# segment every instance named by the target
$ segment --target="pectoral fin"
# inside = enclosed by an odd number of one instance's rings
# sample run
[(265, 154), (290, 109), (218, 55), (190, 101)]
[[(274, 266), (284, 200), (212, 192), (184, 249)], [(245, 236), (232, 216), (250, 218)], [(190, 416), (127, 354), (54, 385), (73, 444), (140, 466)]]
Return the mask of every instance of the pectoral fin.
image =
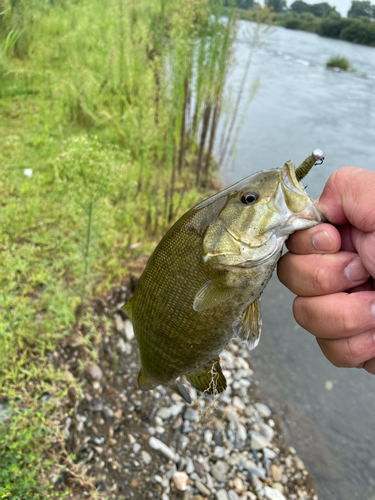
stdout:
[(229, 286), (225, 281), (225, 275), (221, 275), (216, 278), (205, 283), (197, 293), (194, 300), (193, 307), (195, 311), (201, 311), (215, 306), (230, 298), (234, 295), (234, 288)]
[(237, 336), (241, 341), (246, 343), (250, 351), (257, 346), (260, 338), (262, 321), (261, 317), (260, 298), (258, 298), (245, 310), (241, 319), (235, 329), (235, 332)]
[(225, 377), (222, 372), (221, 365), (220, 367), (219, 359), (215, 359), (212, 364), (208, 365), (201, 370), (190, 373), (186, 376), (189, 382), (197, 389), (203, 392), (210, 394), (221, 393), (226, 389), (227, 385)]

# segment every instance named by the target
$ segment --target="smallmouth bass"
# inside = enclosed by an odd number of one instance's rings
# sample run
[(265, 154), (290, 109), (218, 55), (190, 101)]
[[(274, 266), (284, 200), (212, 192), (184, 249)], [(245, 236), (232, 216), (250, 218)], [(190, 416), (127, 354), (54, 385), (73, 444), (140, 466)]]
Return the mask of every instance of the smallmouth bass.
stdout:
[(312, 227), (323, 220), (300, 181), (315, 162), (316, 151), (296, 170), (293, 160), (286, 162), (283, 167), (260, 171), (251, 175), (200, 203), (187, 212), (169, 229), (152, 254), (142, 275), (132, 298), (124, 307), (132, 322), (139, 347), (142, 366), (138, 379), (140, 389), (149, 390), (159, 385), (170, 387), (187, 401), (192, 402), (187, 390), (177, 378), (184, 375), (193, 386), (210, 394), (222, 392), (226, 387), (226, 381), (220, 366), (219, 355), (233, 337), (237, 337), (251, 349), (258, 344), (261, 332), (260, 296), (266, 286), (281, 255), (284, 242), (293, 231)]

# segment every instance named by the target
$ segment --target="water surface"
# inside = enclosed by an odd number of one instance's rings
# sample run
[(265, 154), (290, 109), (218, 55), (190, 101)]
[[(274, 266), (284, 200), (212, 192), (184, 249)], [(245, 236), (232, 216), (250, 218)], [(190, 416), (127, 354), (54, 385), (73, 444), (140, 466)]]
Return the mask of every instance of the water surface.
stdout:
[[(227, 181), (232, 183), (258, 170), (279, 166), (292, 157), (298, 165), (314, 148), (323, 149), (326, 159), (322, 167), (315, 167), (305, 180), (312, 197), (318, 197), (330, 174), (343, 165), (354, 165), (375, 170), (375, 49), (320, 37), (309, 33), (276, 28), (254, 57), (250, 78), (260, 77), (260, 88), (247, 112), (238, 138), (234, 162), (222, 172)], [(260, 344), (253, 352), (253, 360), (262, 395), (273, 408), (281, 412), (287, 437), (316, 478), (321, 500), (375, 500), (375, 377), (361, 370), (338, 369), (332, 366), (322, 354), (314, 338), (297, 325), (292, 316), (293, 295), (273, 277), (263, 296), (263, 332)], [(245, 34), (247, 23), (243, 21), (236, 53), (236, 65), (231, 77), (232, 85), (239, 86), (247, 52)], [(324, 68), (329, 57), (337, 54), (346, 56), (358, 70), (358, 73), (338, 73)]]

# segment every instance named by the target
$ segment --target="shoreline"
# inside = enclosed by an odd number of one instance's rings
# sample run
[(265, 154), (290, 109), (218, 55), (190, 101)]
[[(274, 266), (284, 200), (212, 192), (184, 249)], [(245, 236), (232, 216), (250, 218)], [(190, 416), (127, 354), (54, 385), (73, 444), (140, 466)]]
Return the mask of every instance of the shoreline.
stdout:
[[(280, 426), (281, 418), (261, 402), (253, 372), (249, 350), (235, 339), (221, 355), (228, 382), (228, 389), (215, 399), (197, 394), (194, 388), (188, 387), (194, 403), (188, 405), (177, 395), (160, 387), (146, 393), (138, 389), (139, 354), (131, 323), (120, 307), (133, 293), (137, 279), (131, 278), (126, 285), (116, 288), (104, 300), (97, 300), (97, 314), (104, 314), (110, 321), (96, 344), (98, 358), (96, 363), (90, 362), (85, 372), (78, 374), (78, 361), (87, 358), (84, 347), (69, 339), (59, 353), (59, 358), (70, 365), (70, 371), (83, 382), (83, 396), (74, 403), (74, 410), (65, 421), (66, 449), (77, 456), (77, 462), (83, 462), (86, 475), (93, 476), (96, 488), (104, 497), (120, 499), (203, 500), (253, 500), (260, 499), (277, 500), (318, 499), (315, 487), (315, 481), (293, 449), (285, 442)], [(77, 482), (77, 488), (72, 490), (75, 495), (79, 492), (84, 499), (90, 492)], [(66, 478), (63, 474), (54, 481), (57, 489), (65, 483)]]

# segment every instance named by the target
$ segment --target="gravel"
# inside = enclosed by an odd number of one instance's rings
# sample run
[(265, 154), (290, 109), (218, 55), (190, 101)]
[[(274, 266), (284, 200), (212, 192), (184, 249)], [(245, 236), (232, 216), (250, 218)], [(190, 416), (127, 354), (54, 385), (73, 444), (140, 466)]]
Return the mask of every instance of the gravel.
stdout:
[[(221, 356), (223, 367), (229, 383), (227, 390), (216, 398), (200, 394), (185, 381), (193, 401), (189, 406), (178, 395), (161, 387), (145, 393), (138, 389), (139, 354), (131, 323), (115, 305), (128, 301), (133, 285), (112, 290), (103, 309), (113, 320), (113, 332), (102, 331), (102, 341), (98, 346), (98, 361), (89, 363), (85, 375), (80, 375), (79, 364), (70, 363), (70, 369), (76, 376), (81, 376), (83, 397), (75, 404), (65, 424), (66, 448), (77, 456), (77, 461), (84, 464), (88, 474), (93, 476), (98, 489), (109, 499), (156, 500), (291, 500), (295, 499), (318, 500), (314, 480), (293, 448), (286, 446), (279, 424), (281, 418), (260, 400), (248, 350), (237, 341), (232, 341)], [(60, 353), (67, 365), (73, 354), (73, 349), (66, 345)], [(58, 477), (57, 483), (67, 481), (62, 477)], [(81, 498), (91, 497), (87, 491)], [(0, 413), (5, 413), (6, 408), (1, 406)]]

